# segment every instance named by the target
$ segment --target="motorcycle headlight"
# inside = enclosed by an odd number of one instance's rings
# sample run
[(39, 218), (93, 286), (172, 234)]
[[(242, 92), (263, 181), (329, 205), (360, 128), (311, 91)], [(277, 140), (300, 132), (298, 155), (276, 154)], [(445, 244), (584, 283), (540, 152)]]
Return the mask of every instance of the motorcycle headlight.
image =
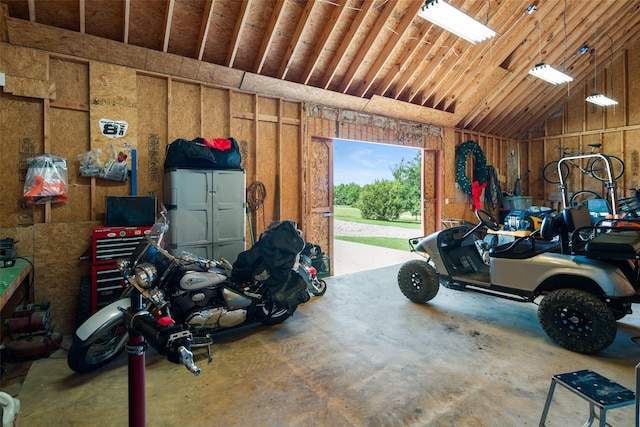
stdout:
[(118, 270), (122, 273), (124, 273), (129, 267), (129, 261), (126, 259), (117, 259), (116, 262), (116, 266)]
[(135, 268), (134, 276), (137, 284), (143, 288), (148, 288), (152, 286), (155, 281), (157, 277), (157, 270), (154, 264), (148, 263), (142, 263)]

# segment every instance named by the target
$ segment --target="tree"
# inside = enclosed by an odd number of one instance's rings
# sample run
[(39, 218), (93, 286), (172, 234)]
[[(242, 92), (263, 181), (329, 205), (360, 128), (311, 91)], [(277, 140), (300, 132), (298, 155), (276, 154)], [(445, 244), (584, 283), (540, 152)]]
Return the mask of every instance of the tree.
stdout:
[(415, 217), (419, 216), (421, 212), (421, 154), (419, 151), (414, 158), (410, 162), (405, 162), (404, 157), (399, 164), (391, 168), (391, 170), (395, 180), (398, 184), (398, 193), (403, 202), (403, 210), (408, 211)]
[(334, 187), (334, 204), (339, 205), (346, 205), (353, 206), (357, 201), (359, 196), (362, 189), (360, 186), (354, 183), (347, 184), (340, 184)]
[(399, 196), (398, 183), (394, 181), (384, 180), (377, 180), (372, 184), (368, 184), (363, 187), (355, 207), (359, 208), (363, 219), (388, 220), (397, 220), (403, 209), (403, 202)]

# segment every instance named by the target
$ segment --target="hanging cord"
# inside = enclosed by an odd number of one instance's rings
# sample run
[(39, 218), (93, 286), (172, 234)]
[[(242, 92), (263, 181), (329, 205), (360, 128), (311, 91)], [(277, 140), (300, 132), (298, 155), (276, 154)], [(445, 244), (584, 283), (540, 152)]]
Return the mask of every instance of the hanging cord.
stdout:
[(485, 204), (493, 210), (503, 205), (504, 200), (499, 180), (498, 179), (497, 172), (493, 166), (487, 166), (487, 186), (485, 190)]
[[(263, 229), (265, 228), (264, 203), (266, 196), (266, 190), (264, 185), (261, 181), (256, 181), (249, 185), (247, 189), (247, 212), (250, 217), (251, 211), (256, 212), (261, 206), (263, 209), (262, 213)], [(254, 242), (253, 229), (251, 231), (252, 245)], [(249, 216), (249, 226), (251, 230), (251, 219)]]

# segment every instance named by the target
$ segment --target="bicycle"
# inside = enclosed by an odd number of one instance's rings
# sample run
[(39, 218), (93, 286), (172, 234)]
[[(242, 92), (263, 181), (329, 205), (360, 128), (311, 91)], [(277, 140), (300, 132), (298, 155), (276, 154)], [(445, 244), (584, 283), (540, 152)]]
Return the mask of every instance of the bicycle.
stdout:
[[(544, 166), (542, 172), (544, 180), (549, 183), (556, 184), (565, 182), (571, 171), (569, 165), (580, 170), (584, 174), (591, 176), (596, 179), (603, 182), (609, 181), (608, 169), (604, 159), (598, 156), (588, 160), (584, 169), (580, 164), (575, 162), (571, 158), (559, 164), (560, 160), (551, 161)], [(615, 180), (621, 177), (624, 172), (624, 163), (620, 158), (610, 155), (602, 155), (609, 159), (612, 168), (611, 173)], [(596, 149), (602, 146), (601, 142), (596, 144), (589, 144), (591, 151), (587, 152), (580, 150), (573, 153), (566, 147), (558, 146), (557, 149), (561, 150), (561, 159), (575, 155), (577, 156), (591, 154), (598, 154)], [(561, 175), (559, 176), (559, 167)]]

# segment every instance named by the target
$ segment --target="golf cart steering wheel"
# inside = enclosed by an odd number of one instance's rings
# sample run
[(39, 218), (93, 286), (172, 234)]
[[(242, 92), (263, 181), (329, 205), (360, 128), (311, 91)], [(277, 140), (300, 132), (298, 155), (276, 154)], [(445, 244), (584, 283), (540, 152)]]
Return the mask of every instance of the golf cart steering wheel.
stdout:
[(497, 220), (488, 212), (484, 210), (478, 209), (475, 213), (477, 218), (483, 225), (492, 230), (496, 231), (500, 230), (500, 226)]
[(499, 231), (500, 227), (497, 221), (489, 212), (479, 209), (475, 213), (477, 218), (480, 222), (463, 236), (462, 241), (472, 234), (481, 227), (484, 226), (494, 231)]

